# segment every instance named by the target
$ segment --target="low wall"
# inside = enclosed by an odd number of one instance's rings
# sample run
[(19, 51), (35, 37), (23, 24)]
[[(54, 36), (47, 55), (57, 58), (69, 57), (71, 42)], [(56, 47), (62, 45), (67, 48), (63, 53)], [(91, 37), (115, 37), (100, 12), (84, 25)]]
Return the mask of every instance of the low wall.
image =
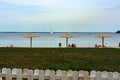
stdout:
[(116, 72), (112, 72), (102, 71), (103, 72), (99, 71), (94, 71), (96, 70), (89, 71), (91, 72), (81, 70), (77, 71), (68, 70), (68, 71), (61, 70), (57, 70), (57, 71), (46, 69), (48, 70), (41, 70), (37, 69), (33, 70), (27, 69), (18, 69), (16, 68), (12, 69), (6, 68), (2, 68), (0, 74), (0, 80), (120, 80), (120, 73)]

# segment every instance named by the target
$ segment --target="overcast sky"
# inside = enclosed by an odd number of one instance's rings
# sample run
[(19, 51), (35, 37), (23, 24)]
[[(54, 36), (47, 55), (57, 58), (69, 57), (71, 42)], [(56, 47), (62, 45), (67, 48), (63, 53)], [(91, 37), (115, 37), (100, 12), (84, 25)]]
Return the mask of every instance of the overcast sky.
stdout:
[(0, 31), (10, 31), (29, 32), (46, 32), (51, 30), (57, 32), (114, 32), (120, 29), (120, 0), (0, 0)]

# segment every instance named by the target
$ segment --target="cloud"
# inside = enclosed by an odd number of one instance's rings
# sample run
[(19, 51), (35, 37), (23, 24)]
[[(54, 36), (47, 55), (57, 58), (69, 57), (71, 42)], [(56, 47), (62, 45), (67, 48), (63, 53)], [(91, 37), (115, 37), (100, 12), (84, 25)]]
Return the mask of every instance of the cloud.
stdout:
[[(8, 16), (3, 18), (0, 20), (1, 24), (2, 22), (5, 23), (37, 23), (46, 23), (65, 22), (63, 23), (67, 22), (71, 24), (71, 23), (78, 24), (87, 25), (91, 24), (92, 25), (97, 24), (95, 25), (104, 24), (111, 24), (117, 20), (118, 21), (120, 21), (118, 17), (120, 13), (119, 11), (115, 10), (108, 10), (113, 8), (115, 8), (120, 5), (120, 0), (85, 0), (0, 0), (0, 8), (5, 7), (5, 4), (8, 5), (6, 11), (5, 16), (8, 15)], [(4, 14), (2, 10), (0, 14)], [(12, 9), (9, 8), (11, 8), (10, 6), (12, 5)], [(9, 16), (12, 16), (12, 18), (10, 17)], [(35, 10), (37, 11), (34, 11)], [(50, 12), (52, 13), (49, 13)]]
[(1, 16), (0, 22), (1, 24), (6, 23), (12, 23), (10, 24), (15, 23), (28, 23), (26, 24), (30, 23), (28, 24), (34, 23), (32, 24), (45, 23), (60, 23), (64, 22), (62, 23), (79, 24), (77, 25), (81, 24), (85, 25), (92, 24), (109, 24), (107, 23), (111, 24), (114, 23), (118, 23), (119, 20), (120, 22), (119, 18), (120, 19), (119, 15), (120, 13), (119, 11), (115, 12), (112, 12), (112, 10), (110, 11), (101, 11), (93, 13), (88, 13), (90, 14), (86, 13), (84, 13), (78, 14), (80, 13), (76, 14), (78, 13), (74, 14), (59, 14), (43, 15), (38, 15), (40, 14), (36, 15), (31, 15), (33, 14), (29, 15), (18, 15), (14, 16), (16, 15), (9, 16), (9, 15), (5, 17), (6, 16)]
[(63, 15), (53, 15), (49, 16), (25, 16), (21, 18), (23, 21), (36, 23), (41, 22), (45, 23), (50, 22), (61, 22), (70, 21), (74, 20), (78, 18), (77, 16)]
[(31, 6), (35, 8), (33, 9), (39, 9), (43, 8), (47, 10), (50, 10), (56, 13), (74, 13), (78, 12), (79, 13), (88, 12), (92, 12), (102, 10), (110, 9), (114, 8), (113, 9), (117, 7), (117, 9), (119, 5), (120, 7), (120, 0), (86, 0), (88, 1), (84, 0), (0, 0), (0, 4), (14, 5), (15, 6), (19, 7), (23, 6), (27, 7), (31, 7)]

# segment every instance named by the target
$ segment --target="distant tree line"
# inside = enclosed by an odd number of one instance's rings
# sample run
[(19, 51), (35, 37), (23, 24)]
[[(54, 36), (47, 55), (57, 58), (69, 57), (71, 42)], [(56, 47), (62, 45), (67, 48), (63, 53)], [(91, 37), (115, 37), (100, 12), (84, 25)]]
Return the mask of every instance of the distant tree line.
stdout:
[(119, 30), (115, 33), (120, 33), (120, 30)]

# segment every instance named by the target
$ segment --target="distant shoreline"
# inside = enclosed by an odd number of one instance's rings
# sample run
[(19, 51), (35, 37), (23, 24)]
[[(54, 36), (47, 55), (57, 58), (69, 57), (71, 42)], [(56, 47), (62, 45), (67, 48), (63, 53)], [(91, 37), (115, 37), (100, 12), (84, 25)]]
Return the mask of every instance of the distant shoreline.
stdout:
[[(117, 33), (115, 32), (53, 32), (56, 33)], [(49, 32), (5, 32), (7, 31), (3, 32), (5, 31), (1, 32), (0, 33), (51, 33)]]

